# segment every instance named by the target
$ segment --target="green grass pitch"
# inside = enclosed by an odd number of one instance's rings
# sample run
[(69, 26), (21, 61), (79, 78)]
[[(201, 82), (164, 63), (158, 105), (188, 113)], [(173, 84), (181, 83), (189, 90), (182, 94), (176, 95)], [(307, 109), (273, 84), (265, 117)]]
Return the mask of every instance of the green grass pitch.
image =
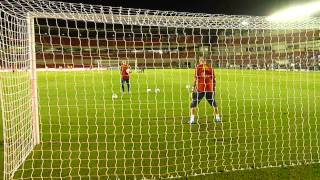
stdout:
[[(38, 72), (39, 110), (40, 120), (41, 142), (35, 149), (15, 175), (15, 178), (60, 177), (67, 179), (71, 177), (111, 178), (154, 178), (183, 176), (195, 174), (230, 171), (234, 169), (257, 169), (261, 167), (312, 163), (319, 162), (320, 156), (320, 110), (320, 72), (296, 72), (216, 69), (217, 90), (216, 97), (223, 123), (219, 124), (214, 123), (211, 109), (205, 100), (200, 103), (196, 124), (191, 126), (187, 122), (189, 117), (190, 91), (186, 86), (191, 85), (193, 78), (193, 70), (162, 69), (150, 70), (141, 73), (133, 73), (131, 77), (132, 93), (120, 96), (120, 79), (118, 71), (42, 72)], [(277, 177), (290, 178), (301, 175), (299, 172), (309, 173), (310, 177), (319, 177), (319, 164), (284, 168), (280, 168), (220, 173), (204, 177), (213, 178), (263, 177), (264, 172), (271, 178)], [(112, 100), (112, 93), (119, 95), (117, 99)], [(280, 174), (290, 171), (293, 175)], [(161, 92), (155, 93), (155, 88), (159, 88)], [(147, 93), (149, 87), (152, 91)]]

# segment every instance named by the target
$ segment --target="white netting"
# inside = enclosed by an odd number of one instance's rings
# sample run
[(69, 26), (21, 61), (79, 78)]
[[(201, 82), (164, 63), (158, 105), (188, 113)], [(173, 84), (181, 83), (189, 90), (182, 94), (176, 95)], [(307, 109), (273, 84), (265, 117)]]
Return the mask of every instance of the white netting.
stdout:
[[(0, 68), (0, 91), (2, 118), (4, 123), (5, 179), (68, 178), (112, 178), (129, 179), (182, 177), (233, 170), (315, 163), (319, 162), (318, 120), (320, 115), (317, 109), (320, 103), (319, 84), (320, 57), (319, 18), (309, 18), (302, 21), (271, 22), (265, 17), (235, 16), (199, 14), (120, 8), (31, 0), (12, 1), (1, 1)], [(194, 70), (200, 56), (204, 56), (209, 60), (208, 64), (215, 69), (216, 81), (216, 99), (223, 123), (215, 123), (211, 108), (204, 100), (199, 105), (195, 124), (189, 125), (192, 82), (194, 78)], [(131, 67), (129, 90), (126, 82), (121, 80), (121, 66), (124, 61)], [(125, 87), (122, 92), (121, 81)]]

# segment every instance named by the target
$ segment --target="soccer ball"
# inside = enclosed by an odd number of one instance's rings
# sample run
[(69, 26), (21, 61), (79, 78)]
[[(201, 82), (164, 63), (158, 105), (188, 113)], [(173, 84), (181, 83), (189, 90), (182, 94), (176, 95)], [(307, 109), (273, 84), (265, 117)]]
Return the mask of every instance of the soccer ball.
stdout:
[(155, 93), (159, 93), (160, 91), (159, 87), (158, 89), (157, 87), (155, 90)]
[(131, 73), (131, 70), (130, 69), (126, 69), (126, 73), (129, 73), (127, 74)]
[(117, 94), (113, 93), (112, 95), (112, 99), (117, 99), (118, 98)]

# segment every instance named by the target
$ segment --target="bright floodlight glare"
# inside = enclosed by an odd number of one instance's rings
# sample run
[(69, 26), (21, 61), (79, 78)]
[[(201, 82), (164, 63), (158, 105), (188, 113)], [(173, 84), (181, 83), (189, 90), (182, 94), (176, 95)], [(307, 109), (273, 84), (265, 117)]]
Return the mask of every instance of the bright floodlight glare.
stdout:
[(304, 5), (294, 6), (279, 12), (273, 14), (267, 18), (267, 20), (272, 21), (283, 21), (292, 20), (296, 20), (310, 16), (320, 10), (320, 2), (312, 2), (314, 3), (309, 3)]

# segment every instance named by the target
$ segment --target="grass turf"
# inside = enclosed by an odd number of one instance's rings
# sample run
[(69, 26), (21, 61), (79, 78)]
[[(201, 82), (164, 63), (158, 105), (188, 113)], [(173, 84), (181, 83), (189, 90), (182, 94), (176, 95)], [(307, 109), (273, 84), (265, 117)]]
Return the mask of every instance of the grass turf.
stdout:
[[(235, 169), (247, 169), (271, 166), (278, 166), (319, 162), (319, 125), (320, 114), (318, 110), (320, 101), (320, 73), (308, 72), (257, 71), (249, 70), (216, 70), (218, 86), (216, 98), (222, 114), (223, 125), (213, 123), (212, 110), (204, 100), (199, 106), (198, 125), (187, 125), (190, 99), (190, 89), (185, 88), (192, 83), (193, 70), (148, 70), (144, 73), (133, 73), (131, 79), (132, 93), (120, 96), (120, 83), (118, 71), (49, 72), (39, 72), (38, 77), (41, 142), (32, 153), (20, 169), (15, 173), (15, 178), (56, 177), (92, 177), (129, 178), (183, 176), (194, 174), (229, 171)], [(242, 171), (216, 174), (204, 177), (238, 177), (247, 173), (259, 175), (273, 171), (285, 172), (290, 170), (283, 168)], [(293, 169), (305, 168), (310, 169), (312, 177), (319, 177), (318, 165), (293, 167)], [(119, 97), (112, 101), (112, 93), (117, 93)], [(159, 94), (154, 92), (154, 88), (160, 88)], [(149, 87), (153, 92), (146, 93)]]

